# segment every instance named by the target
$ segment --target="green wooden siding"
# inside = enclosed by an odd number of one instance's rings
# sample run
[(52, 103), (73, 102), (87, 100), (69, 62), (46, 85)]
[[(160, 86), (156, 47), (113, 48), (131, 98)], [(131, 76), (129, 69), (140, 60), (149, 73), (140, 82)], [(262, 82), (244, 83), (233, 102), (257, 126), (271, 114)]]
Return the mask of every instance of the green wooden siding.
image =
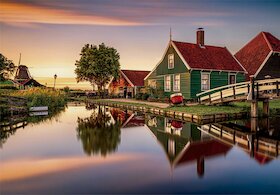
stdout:
[[(224, 86), (229, 84), (229, 72), (213, 71), (210, 73), (210, 88), (211, 89), (218, 87)], [(201, 89), (201, 71), (199, 70), (193, 70), (195, 71), (191, 71), (191, 98), (196, 98), (196, 94), (202, 92)], [(245, 80), (245, 75), (242, 73), (237, 73), (236, 76), (236, 82), (244, 82)], [(207, 73), (206, 71), (205, 72)]]
[[(190, 98), (190, 74), (188, 70), (183, 62), (172, 46), (170, 46), (167, 51), (167, 52), (162, 61), (146, 80), (145, 82), (145, 86), (149, 85), (148, 84), (148, 79), (156, 79), (157, 81), (157, 88), (163, 90), (166, 97), (168, 97), (172, 94), (180, 92), (181, 93), (182, 93), (185, 98), (188, 99)], [(173, 80), (174, 74), (180, 74), (180, 91), (173, 92)], [(164, 89), (164, 76), (167, 75), (171, 75), (171, 88), (170, 92), (165, 92)], [(174, 54), (174, 68), (172, 69), (168, 69), (168, 55), (170, 54)]]
[[(149, 85), (148, 84), (148, 79), (156, 79), (157, 83), (157, 88), (164, 91), (164, 75), (171, 75), (171, 88), (170, 92), (164, 92), (164, 95), (167, 97), (174, 93), (178, 93), (173, 91), (173, 80), (174, 74), (180, 74), (180, 91), (186, 99), (196, 98), (196, 94), (201, 92), (201, 70), (193, 70), (189, 72), (185, 65), (176, 52), (174, 48), (170, 45), (165, 56), (162, 61), (145, 81), (145, 86)], [(226, 85), (228, 85), (228, 76), (229, 72), (221, 71), (212, 71), (210, 75), (210, 89)], [(168, 54), (174, 54), (174, 69), (168, 69)], [(241, 82), (245, 81), (245, 75), (242, 73), (236, 73), (236, 82)]]

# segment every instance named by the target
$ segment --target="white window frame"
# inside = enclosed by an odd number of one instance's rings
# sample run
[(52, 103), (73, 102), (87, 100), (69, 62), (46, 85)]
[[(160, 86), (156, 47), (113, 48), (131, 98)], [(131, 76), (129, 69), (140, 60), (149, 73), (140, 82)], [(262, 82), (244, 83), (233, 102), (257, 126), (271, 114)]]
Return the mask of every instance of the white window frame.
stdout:
[(235, 83), (233, 84), (236, 84), (237, 75), (233, 73), (229, 73), (228, 76), (228, 84), (230, 84), (230, 76), (235, 76)]
[[(168, 69), (174, 69), (174, 65), (175, 61), (174, 58), (174, 54), (169, 54), (168, 57)], [(170, 60), (170, 59), (171, 55), (173, 59), (173, 63), (171, 67)]]
[[(164, 91), (166, 92), (170, 92), (171, 90), (171, 75), (165, 75), (164, 78)], [(166, 81), (167, 79), (165, 78), (170, 77), (170, 81), (169, 79), (170, 85), (169, 84), (170, 88), (168, 90), (166, 87)]]
[[(210, 90), (211, 84), (211, 73), (205, 72), (201, 72), (201, 87), (201, 91), (205, 91)], [(203, 85), (202, 82), (202, 78), (203, 76), (202, 75), (208, 75), (209, 79), (208, 88), (207, 90), (203, 89), (202, 86)]]
[[(181, 77), (180, 74), (174, 74), (173, 79), (173, 91), (175, 92), (179, 92), (180, 90), (180, 81)], [(179, 82), (178, 87), (176, 90), (175, 84), (175, 80), (176, 76), (179, 76)]]

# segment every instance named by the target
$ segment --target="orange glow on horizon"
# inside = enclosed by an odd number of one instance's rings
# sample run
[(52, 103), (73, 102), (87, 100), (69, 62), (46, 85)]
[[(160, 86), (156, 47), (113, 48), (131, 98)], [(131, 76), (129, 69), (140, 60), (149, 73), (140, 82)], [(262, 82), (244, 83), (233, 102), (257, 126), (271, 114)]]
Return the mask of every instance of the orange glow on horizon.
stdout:
[(65, 24), (69, 24), (92, 25), (101, 25), (120, 26), (124, 26), (143, 25), (142, 23), (134, 22), (127, 20), (101, 16), (80, 14), (78, 12), (70, 11), (59, 9), (53, 9), (37, 6), (31, 5), (27, 5), (16, 3), (10, 3), (4, 2), (1, 3), (0, 16), (0, 21), (8, 24), (11, 23), (15, 25), (17, 23), (34, 23)]
[(122, 155), (111, 155), (105, 158), (103, 157), (74, 157), (64, 158), (44, 159), (32, 160), (34, 159), (28, 160), (19, 160), (3, 162), (1, 163), (1, 167), (0, 182), (11, 181), (31, 177), (47, 174), (54, 173), (60, 171), (65, 171), (71, 169), (75, 169), (87, 166), (93, 166), (104, 165), (118, 162), (122, 162), (132, 160), (140, 160), (143, 156), (136, 156), (132, 154), (124, 154)]

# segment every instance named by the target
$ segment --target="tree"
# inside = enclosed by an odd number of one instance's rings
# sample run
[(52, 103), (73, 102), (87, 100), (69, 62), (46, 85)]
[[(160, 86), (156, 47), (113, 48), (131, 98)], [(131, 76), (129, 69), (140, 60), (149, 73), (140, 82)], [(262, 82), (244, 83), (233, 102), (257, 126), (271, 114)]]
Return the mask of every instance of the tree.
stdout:
[(12, 75), (16, 67), (12, 61), (7, 59), (5, 56), (0, 53), (0, 81), (6, 80), (8, 78)]
[(77, 81), (89, 81), (93, 87), (97, 84), (99, 96), (105, 87), (113, 77), (118, 77), (119, 73), (120, 67), (119, 61), (120, 57), (116, 49), (111, 47), (108, 47), (103, 43), (98, 46), (86, 44), (82, 49), (80, 55), (81, 55), (80, 60), (76, 61), (76, 67), (75, 72)]

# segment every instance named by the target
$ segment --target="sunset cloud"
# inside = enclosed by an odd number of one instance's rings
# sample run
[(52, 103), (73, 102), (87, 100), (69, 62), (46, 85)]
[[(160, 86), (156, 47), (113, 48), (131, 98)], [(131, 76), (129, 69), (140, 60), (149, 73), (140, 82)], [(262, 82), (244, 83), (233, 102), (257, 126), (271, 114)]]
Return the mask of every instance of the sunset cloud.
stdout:
[(82, 14), (77, 12), (55, 8), (51, 8), (35, 5), (15, 3), (4, 2), (1, 3), (0, 16), (0, 22), (8, 23), (34, 23), (57, 24), (69, 24), (92, 25), (101, 25), (120, 26), (124, 26), (143, 25), (139, 22), (135, 22), (123, 19), (119, 19), (115, 17), (103, 16), (91, 14), (92, 15), (86, 14)]

